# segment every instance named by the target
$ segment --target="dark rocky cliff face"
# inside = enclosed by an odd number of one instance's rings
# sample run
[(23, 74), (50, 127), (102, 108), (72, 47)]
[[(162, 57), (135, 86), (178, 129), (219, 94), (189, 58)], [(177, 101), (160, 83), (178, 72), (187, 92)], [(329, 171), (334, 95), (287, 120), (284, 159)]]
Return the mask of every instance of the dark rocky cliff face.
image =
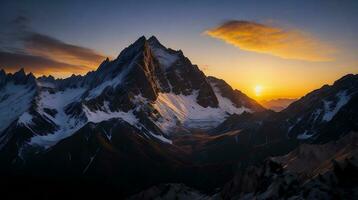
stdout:
[(221, 194), (224, 199), (320, 199), (356, 199), (358, 192), (358, 181), (357, 177), (358, 169), (357, 133), (350, 133), (336, 142), (332, 142), (321, 145), (311, 145), (305, 144), (300, 146), (295, 150), (284, 156), (271, 158), (259, 165), (240, 166), (234, 178), (224, 188)]

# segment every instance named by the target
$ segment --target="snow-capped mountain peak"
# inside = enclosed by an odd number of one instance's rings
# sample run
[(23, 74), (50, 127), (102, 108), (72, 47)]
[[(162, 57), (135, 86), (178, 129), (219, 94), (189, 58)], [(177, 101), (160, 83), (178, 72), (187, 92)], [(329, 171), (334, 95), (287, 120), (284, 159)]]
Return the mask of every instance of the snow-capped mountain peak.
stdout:
[[(213, 78), (207, 78), (203, 72), (179, 51), (173, 50), (164, 46), (153, 36), (148, 40), (143, 36), (123, 50), (116, 59), (112, 60), (107, 59), (101, 63), (97, 70), (90, 72), (83, 76), (75, 75), (65, 79), (56, 79), (51, 76), (43, 76), (35, 79), (32, 74), (26, 75), (23, 69), (13, 75), (6, 75), (11, 76), (15, 83), (25, 84), (24, 80), (35, 83), (36, 89), (29, 92), (24, 89), (13, 86), (4, 81), (5, 90), (21, 90), (26, 98), (12, 93), (13, 97), (23, 101), (23, 106), (1, 129), (1, 142), (4, 146), (12, 139), (18, 144), (22, 144), (26, 146), (38, 146), (48, 148), (74, 134), (89, 123), (99, 123), (112, 119), (116, 119), (124, 122), (136, 129), (140, 129), (143, 137), (161, 142), (171, 143), (170, 139), (171, 135), (178, 131), (187, 131), (191, 129), (204, 129), (213, 128), (231, 115), (262, 110), (262, 107), (253, 100), (235, 91), (223, 81), (219, 81)], [(19, 128), (26, 130), (26, 137), (12, 138)], [(7, 109), (9, 102), (4, 101), (0, 103), (3, 113), (11, 112)], [(4, 76), (0, 72), (0, 83)], [(17, 121), (16, 125), (10, 125), (13, 121)]]

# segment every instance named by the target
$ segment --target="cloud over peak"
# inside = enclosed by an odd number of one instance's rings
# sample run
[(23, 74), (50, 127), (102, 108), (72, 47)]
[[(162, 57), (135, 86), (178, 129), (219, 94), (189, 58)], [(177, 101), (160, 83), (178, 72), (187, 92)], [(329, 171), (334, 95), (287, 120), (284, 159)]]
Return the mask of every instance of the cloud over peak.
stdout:
[(298, 30), (290, 30), (272, 26), (250, 21), (236, 20), (231, 20), (220, 25), (205, 32), (209, 36), (220, 39), (243, 50), (265, 53), (287, 59), (295, 59), (309, 61), (329, 61), (333, 60), (332, 54), (334, 51), (333, 47), (323, 43), (303, 32)]

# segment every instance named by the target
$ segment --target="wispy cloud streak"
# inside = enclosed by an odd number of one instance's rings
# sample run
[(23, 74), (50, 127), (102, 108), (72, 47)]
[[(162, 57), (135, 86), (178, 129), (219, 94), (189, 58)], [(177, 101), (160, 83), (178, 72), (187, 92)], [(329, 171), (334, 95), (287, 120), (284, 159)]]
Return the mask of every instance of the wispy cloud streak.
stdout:
[(89, 66), (87, 67), (93, 68), (106, 58), (106, 57), (98, 53), (91, 49), (71, 44), (69, 44), (49, 36), (37, 33), (31, 33), (30, 35), (24, 38), (24, 43), (26, 51), (31, 54), (48, 58), (53, 60), (60, 61), (64, 61), (71, 64), (78, 65)]
[(299, 30), (293, 30), (281, 28), (249, 21), (231, 20), (233, 21), (228, 21), (216, 27), (206, 31), (205, 33), (211, 37), (220, 39), (243, 50), (265, 53), (287, 59), (296, 59), (310, 61), (330, 61), (335, 59), (332, 56), (335, 51), (333, 47), (320, 41), (306, 33)]
[(77, 45), (64, 42), (51, 36), (35, 32), (30, 28), (30, 19), (24, 16), (18, 16), (8, 24), (9, 29), (0, 31), (0, 67), (10, 72), (15, 71), (20, 68), (25, 68), (26, 71), (31, 71), (38, 75), (48, 74), (52, 73), (61, 76), (66, 76), (73, 73), (78, 74), (82, 74), (96, 68), (106, 57), (106, 56), (91, 49)]

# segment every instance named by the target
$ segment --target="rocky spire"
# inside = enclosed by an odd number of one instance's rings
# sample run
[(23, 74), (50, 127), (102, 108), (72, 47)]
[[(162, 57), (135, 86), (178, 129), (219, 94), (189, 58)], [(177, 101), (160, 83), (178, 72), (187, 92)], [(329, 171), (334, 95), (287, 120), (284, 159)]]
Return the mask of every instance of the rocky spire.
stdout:
[(26, 75), (24, 68), (21, 68), (21, 69), (13, 74), (12, 78), (15, 84), (25, 84), (27, 80)]
[(162, 45), (159, 41), (155, 36), (152, 36), (147, 40), (151, 47), (162, 48), (166, 49), (166, 47)]

